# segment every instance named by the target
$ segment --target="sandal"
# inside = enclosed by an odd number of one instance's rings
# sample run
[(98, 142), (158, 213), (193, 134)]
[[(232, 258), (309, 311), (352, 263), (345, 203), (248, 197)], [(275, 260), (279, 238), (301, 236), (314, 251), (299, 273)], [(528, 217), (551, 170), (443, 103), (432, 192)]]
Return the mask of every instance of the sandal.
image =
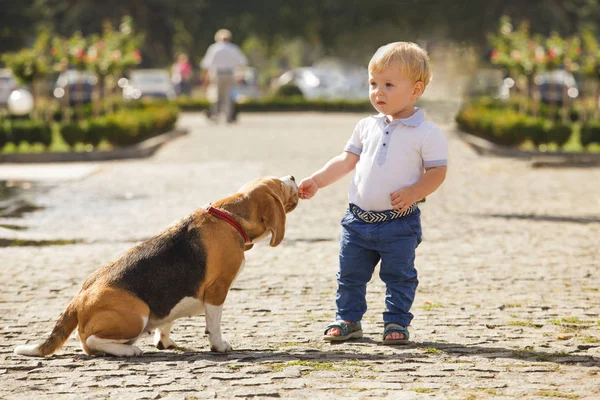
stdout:
[[(407, 327), (396, 325), (389, 323), (385, 323), (384, 326), (383, 338), (382, 342), (386, 345), (404, 345), (409, 344), (409, 338), (410, 336)], [(397, 332), (405, 336), (401, 339), (386, 339), (387, 336), (393, 332)]]
[[(348, 324), (340, 320), (333, 323), (329, 324), (326, 328), (324, 332), (323, 340), (328, 341), (345, 341), (350, 339), (362, 338), (363, 334), (362, 328), (360, 322), (352, 322)], [(336, 328), (340, 329), (340, 336), (331, 336), (326, 333), (332, 328)]]

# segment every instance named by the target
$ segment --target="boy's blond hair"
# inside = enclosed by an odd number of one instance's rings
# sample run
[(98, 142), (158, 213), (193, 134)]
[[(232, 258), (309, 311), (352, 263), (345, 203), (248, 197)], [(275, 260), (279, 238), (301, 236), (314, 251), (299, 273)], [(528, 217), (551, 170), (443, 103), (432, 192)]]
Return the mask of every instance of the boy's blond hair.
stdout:
[(399, 68), (402, 75), (416, 82), (421, 81), (426, 87), (431, 79), (432, 75), (430, 69), (429, 59), (426, 51), (416, 44), (411, 42), (393, 42), (379, 48), (370, 60), (368, 67), (369, 72), (379, 73), (391, 66)]

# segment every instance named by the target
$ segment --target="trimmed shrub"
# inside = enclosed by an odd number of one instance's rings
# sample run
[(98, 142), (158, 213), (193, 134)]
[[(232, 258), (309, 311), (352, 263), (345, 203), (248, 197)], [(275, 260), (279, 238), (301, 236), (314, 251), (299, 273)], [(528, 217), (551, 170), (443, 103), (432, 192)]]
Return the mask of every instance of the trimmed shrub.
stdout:
[(126, 146), (134, 144), (140, 141), (138, 136), (140, 131), (140, 123), (134, 112), (128, 112), (126, 113), (118, 113), (107, 117), (110, 130), (108, 131), (106, 136), (108, 141), (115, 146)]
[(5, 126), (4, 121), (0, 120), (0, 151), (9, 141), (9, 133), (8, 129)]
[(107, 118), (101, 117), (99, 118), (95, 118), (90, 120), (88, 124), (87, 129), (85, 133), (84, 141), (86, 144), (90, 144), (95, 147), (105, 138), (107, 133), (110, 128), (109, 123)]
[(543, 120), (531, 117), (524, 117), (520, 124), (516, 127), (524, 139), (528, 139), (532, 142), (537, 146), (547, 142), (547, 124)]
[(563, 147), (572, 135), (572, 126), (570, 125), (559, 123), (555, 123), (548, 128), (547, 135), (547, 141), (553, 143), (557, 144), (559, 147)]
[(303, 92), (301, 90), (297, 85), (293, 84), (286, 84), (277, 88), (276, 93), (275, 91), (275, 96), (280, 97), (297, 97), (304, 98)]
[(518, 146), (526, 140), (530, 140), (536, 146), (547, 143), (555, 143), (562, 148), (572, 135), (572, 124), (554, 123), (539, 118), (523, 115), (509, 109), (488, 108), (481, 106), (467, 106), (458, 113), (455, 119), (460, 129), (464, 131), (483, 138), (499, 145), (512, 146)]
[(50, 145), (52, 139), (51, 126), (41, 121), (22, 119), (18, 119), (11, 122), (10, 127), (11, 133), (10, 135), (11, 141), (17, 145), (22, 142), (25, 142), (29, 144), (40, 143), (47, 147)]
[(78, 143), (86, 143), (86, 135), (87, 127), (78, 123), (62, 124), (60, 128), (60, 133), (63, 139), (70, 147), (74, 147)]
[(593, 143), (600, 143), (600, 121), (594, 120), (596, 121), (590, 121), (585, 124), (581, 127), (581, 143), (584, 147), (589, 145)]

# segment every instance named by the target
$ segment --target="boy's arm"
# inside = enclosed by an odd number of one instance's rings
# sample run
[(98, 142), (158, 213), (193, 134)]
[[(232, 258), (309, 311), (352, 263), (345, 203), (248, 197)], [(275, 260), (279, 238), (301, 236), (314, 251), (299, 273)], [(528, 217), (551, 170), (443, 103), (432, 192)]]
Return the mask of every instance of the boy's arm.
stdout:
[(419, 200), (422, 199), (432, 193), (442, 184), (445, 179), (447, 170), (447, 166), (440, 166), (436, 167), (426, 168), (426, 171), (419, 181), (408, 187), (402, 188), (390, 195), (391, 197), (392, 208), (399, 211), (403, 211)]
[(344, 151), (343, 153), (333, 158), (325, 164), (322, 168), (311, 175), (310, 177), (303, 179), (299, 186), (299, 190), (300, 198), (305, 199), (309, 199), (314, 196), (319, 189), (327, 186), (339, 180), (353, 170), (359, 160), (359, 156), (353, 153)]

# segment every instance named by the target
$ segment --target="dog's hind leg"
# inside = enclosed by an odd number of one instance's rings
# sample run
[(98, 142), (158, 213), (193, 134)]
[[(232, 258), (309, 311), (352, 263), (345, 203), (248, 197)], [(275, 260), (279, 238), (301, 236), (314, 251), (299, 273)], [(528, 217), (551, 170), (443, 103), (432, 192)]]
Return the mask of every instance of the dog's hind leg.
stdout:
[(176, 343), (170, 338), (170, 332), (172, 325), (172, 321), (171, 323), (167, 323), (163, 325), (156, 328), (155, 332), (154, 341), (154, 345), (160, 350), (176, 347)]
[(105, 339), (98, 337), (95, 335), (91, 335), (86, 339), (86, 344), (92, 355), (101, 355), (106, 354), (125, 357), (130, 356), (138, 356), (142, 354), (142, 351), (136, 346), (125, 344), (131, 341), (127, 339), (118, 340), (114, 339)]
[(149, 316), (149, 306), (138, 298), (124, 291), (115, 289), (106, 291), (100, 296), (93, 299), (93, 303), (85, 311), (84, 317), (80, 320), (79, 335), (82, 347), (85, 353), (89, 355), (95, 355), (108, 354), (118, 356), (133, 356), (142, 354), (140, 349), (132, 345), (144, 330), (147, 324)]

